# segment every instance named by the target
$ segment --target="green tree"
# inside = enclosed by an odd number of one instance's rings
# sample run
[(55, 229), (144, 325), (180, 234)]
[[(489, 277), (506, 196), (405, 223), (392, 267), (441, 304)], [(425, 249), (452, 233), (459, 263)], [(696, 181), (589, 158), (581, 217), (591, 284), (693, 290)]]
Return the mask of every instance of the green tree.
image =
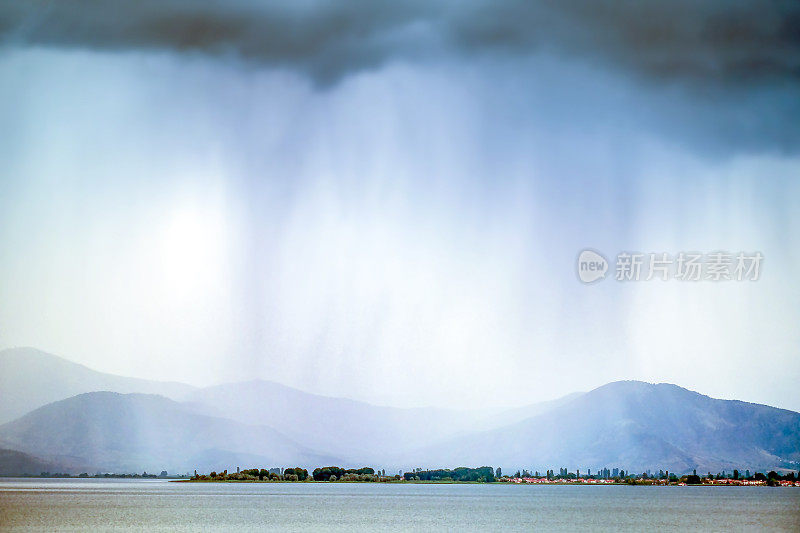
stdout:
[(345, 473), (345, 470), (343, 468), (336, 466), (328, 466), (314, 469), (312, 473), (313, 479), (317, 481), (328, 481), (331, 476), (336, 476), (337, 479), (342, 477)]
[(308, 471), (300, 467), (295, 467), (293, 468), (292, 467), (284, 469), (284, 478), (288, 479), (287, 476), (296, 476), (298, 481), (305, 481), (308, 477)]

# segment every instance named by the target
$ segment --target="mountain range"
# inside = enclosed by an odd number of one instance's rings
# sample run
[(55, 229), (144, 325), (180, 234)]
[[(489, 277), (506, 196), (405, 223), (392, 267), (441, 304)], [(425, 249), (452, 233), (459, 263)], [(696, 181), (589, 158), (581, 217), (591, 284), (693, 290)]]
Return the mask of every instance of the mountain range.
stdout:
[(196, 468), (200, 470), (216, 469), (218, 460), (270, 465), (297, 462), (301, 464), (328, 464), (337, 458), (313, 452), (270, 427), (244, 424), (227, 419), (199, 414), (182, 404), (161, 396), (140, 394), (123, 394), (112, 392), (91, 392), (77, 395), (39, 408), (0, 428), (0, 442), (4, 448), (20, 450), (35, 456), (48, 458), (56, 462), (80, 461), (92, 464), (97, 470), (115, 472), (160, 471), (167, 466), (173, 471), (185, 472)]
[(195, 388), (182, 383), (153, 381), (119, 376), (100, 372), (51, 354), (32, 348), (14, 348), (0, 351), (0, 392), (3, 398), (0, 404), (0, 424), (13, 420), (38, 407), (82, 393), (96, 391), (113, 391), (123, 393), (137, 393), (156, 394), (171, 398), (181, 398)]
[(477, 433), (418, 451), (419, 455), (437, 464), (455, 456), (464, 464), (520, 464), (543, 471), (557, 465), (598, 469), (615, 464), (639, 473), (655, 467), (681, 472), (693, 470), (717, 472), (737, 468), (797, 468), (800, 464), (800, 413), (747, 402), (714, 399), (671, 384), (652, 384), (634, 381), (623, 381), (608, 384), (574, 398), (556, 408), (497, 430)]
[(307, 393), (277, 383), (265, 381), (251, 381), (221, 385), (192, 391), (185, 399), (197, 409), (205, 413), (228, 417), (235, 420), (278, 428), (291, 437), (316, 449), (324, 449), (345, 459), (355, 462), (367, 457), (373, 460), (384, 460), (387, 455), (400, 453), (404, 450), (417, 448), (467, 430), (474, 421), (470, 413), (437, 408), (398, 408), (372, 405), (368, 403), (342, 398), (332, 398)]
[(269, 381), (253, 381), (198, 388), (183, 384), (151, 381), (104, 374), (32, 348), (0, 351), (0, 449), (0, 475), (46, 471), (157, 472), (165, 469), (171, 472), (209, 471), (256, 466), (320, 466), (331, 464), (396, 469), (490, 465), (511, 469), (545, 470), (564, 466), (583, 470), (616, 467), (637, 471), (662, 468), (677, 472), (734, 469), (797, 469), (800, 465), (800, 413), (757, 404), (712, 398), (674, 385), (629, 381), (612, 383), (585, 393), (575, 393), (553, 401), (494, 412), (471, 412), (432, 408), (402, 409), (312, 394)]

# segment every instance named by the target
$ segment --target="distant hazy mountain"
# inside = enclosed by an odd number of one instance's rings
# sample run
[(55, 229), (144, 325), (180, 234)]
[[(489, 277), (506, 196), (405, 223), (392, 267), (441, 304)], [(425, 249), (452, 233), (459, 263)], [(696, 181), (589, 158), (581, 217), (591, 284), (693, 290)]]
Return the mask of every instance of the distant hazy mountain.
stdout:
[(336, 458), (311, 452), (273, 429), (197, 414), (181, 404), (163, 397), (152, 395), (95, 392), (83, 394), (44, 406), (12, 422), (0, 426), (0, 446), (25, 452), (52, 461), (82, 462), (102, 471), (127, 472), (146, 470), (157, 473), (166, 468), (169, 472), (187, 472), (196, 468), (201, 471), (231, 469), (237, 466), (262, 466), (317, 465), (337, 462)]
[(640, 471), (661, 468), (683, 472), (696, 468), (700, 472), (750, 468), (798, 468), (800, 464), (800, 413), (756, 404), (715, 399), (672, 385), (630, 381), (611, 383), (575, 398), (546, 412), (509, 426), (460, 438), (410, 454), (431, 465), (489, 464), (511, 468), (545, 469), (564, 467), (581, 470), (618, 467)]
[(495, 409), (490, 414), (433, 408), (399, 408), (379, 406), (349, 399), (328, 397), (309, 393), (269, 381), (255, 381), (226, 384), (198, 389), (179, 383), (158, 382), (106, 374), (32, 348), (20, 348), (0, 351), (0, 406), (0, 425), (46, 404), (86, 392), (105, 391), (124, 393), (152, 393), (178, 400), (186, 400), (194, 412), (274, 428), (309, 449), (321, 450), (342, 458), (347, 465), (360, 466), (365, 462), (379, 463), (402, 452), (430, 445), (457, 435), (512, 423), (559, 405), (564, 399), (507, 410)]
[(138, 393), (157, 394), (178, 399), (194, 388), (181, 383), (152, 381), (118, 376), (95, 371), (84, 366), (32, 348), (15, 348), (0, 351), (0, 424), (14, 419), (38, 407), (82, 393), (98, 391), (110, 391), (124, 393)]
[[(0, 446), (18, 450), (61, 465), (93, 465), (96, 469), (117, 471), (219, 469), (242, 465), (285, 466), (294, 462), (316, 467), (323, 463), (394, 468), (491, 465), (517, 469), (580, 468), (668, 469), (673, 471), (800, 468), (800, 414), (763, 405), (713, 399), (673, 385), (636, 382), (611, 383), (587, 393), (576, 393), (556, 400), (513, 409), (479, 413), (431, 408), (402, 409), (316, 395), (267, 381), (235, 383), (197, 389), (181, 384), (148, 381), (104, 374), (33, 349), (16, 349), (0, 352), (0, 422), (42, 407), (0, 428)], [(153, 392), (185, 401), (180, 403), (155, 395), (96, 393), (92, 391)]]
[(187, 400), (196, 408), (207, 413), (255, 424), (262, 424), (276, 428), (304, 445), (350, 459), (354, 465), (364, 462), (380, 462), (390, 455), (427, 445), (475, 427), (476, 416), (467, 412), (430, 408), (398, 408), (378, 406), (348, 399), (319, 396), (268, 381), (251, 381), (223, 385), (196, 390), (187, 396)]
[(14, 450), (4, 449), (0, 449), (0, 476), (37, 475), (43, 472), (57, 473), (66, 472), (71, 468), (52, 462), (44, 460), (25, 453)]

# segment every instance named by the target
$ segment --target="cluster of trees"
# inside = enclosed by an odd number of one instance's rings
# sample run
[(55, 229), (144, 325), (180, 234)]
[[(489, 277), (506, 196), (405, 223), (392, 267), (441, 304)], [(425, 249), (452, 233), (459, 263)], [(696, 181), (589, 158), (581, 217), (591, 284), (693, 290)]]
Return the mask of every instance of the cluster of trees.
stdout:
[[(622, 479), (628, 476), (624, 470), (614, 469), (613, 474), (607, 468), (592, 475), (590, 470), (582, 476), (579, 469), (575, 472), (569, 472), (567, 468), (562, 467), (556, 475), (553, 469), (549, 469), (542, 475), (538, 470), (532, 473), (525, 469), (521, 470), (517, 470), (515, 474), (510, 477), (523, 478), (538, 478), (543, 477), (549, 480), (569, 480), (581, 478), (588, 479), (613, 479), (615, 478)], [(498, 473), (497, 478), (501, 477)]]
[[(212, 472), (208, 475), (198, 475), (196, 471), (192, 480), (199, 481), (279, 481), (300, 482), (310, 480), (326, 482), (340, 481), (361, 482), (415, 481), (452, 482), (482, 482), (509, 481), (509, 477), (503, 477), (501, 469), (494, 470), (490, 465), (476, 468), (461, 467), (453, 469), (443, 469), (425, 470), (418, 468), (400, 475), (386, 476), (386, 472), (367, 467), (356, 469), (347, 469), (337, 466), (316, 467), (311, 474), (306, 469), (299, 467), (265, 469), (253, 468), (230, 473), (226, 470), (222, 472)], [(661, 470), (651, 475), (649, 471), (641, 474), (634, 474), (616, 468), (611, 471), (605, 468), (592, 475), (590, 470), (582, 476), (579, 469), (573, 473), (562, 467), (557, 475), (553, 470), (547, 470), (543, 476), (537, 471), (533, 474), (526, 470), (518, 471), (511, 477), (546, 477), (551, 480), (598, 479), (609, 479), (618, 483), (641, 484), (673, 484), (682, 483), (697, 485), (723, 479), (762, 481), (769, 485), (778, 485), (782, 481), (800, 482), (800, 472), (781, 475), (774, 471), (765, 474), (758, 472), (751, 476), (748, 469), (743, 476), (738, 470), (734, 470), (732, 476), (726, 476), (725, 472), (713, 475), (709, 472), (707, 476), (698, 475), (696, 471), (689, 475), (678, 476), (668, 471)], [(157, 477), (146, 473), (127, 475), (124, 477)], [(163, 470), (160, 477), (166, 477), (167, 473)], [(89, 477), (85, 473), (79, 477)]]
[(726, 476), (725, 472), (719, 473), (714, 476), (710, 471), (703, 479), (694, 471), (692, 475), (686, 476), (686, 484), (701, 484), (704, 480), (708, 481), (728, 479), (739, 480), (758, 481), (765, 482), (771, 486), (779, 484), (780, 481), (800, 482), (800, 470), (797, 474), (790, 472), (784, 475), (781, 475), (775, 471), (769, 471), (766, 475), (760, 472), (756, 472), (751, 477), (748, 469), (743, 477), (738, 470), (734, 469), (731, 476)]
[(800, 482), (800, 472), (795, 475), (792, 471), (782, 476), (775, 471), (771, 471), (766, 475), (758, 471), (754, 475), (750, 476), (748, 471), (748, 476), (741, 476), (737, 469), (734, 472), (731, 476), (726, 476), (724, 472), (714, 475), (709, 472), (706, 476), (698, 475), (696, 471), (691, 474), (679, 477), (674, 474), (668, 474), (662, 478), (658, 478), (654, 476), (649, 477), (645, 474), (638, 476), (630, 476), (622, 480), (632, 484), (640, 484), (645, 483), (649, 480), (660, 479), (666, 479), (671, 483), (685, 483), (688, 485), (694, 485), (709, 484), (715, 481), (723, 480), (756, 481), (765, 482), (769, 486), (776, 486), (782, 481)]
[(284, 481), (305, 481), (308, 477), (308, 472), (306, 469), (298, 467), (290, 467), (282, 470), (278, 469), (273, 469), (269, 470), (265, 469), (246, 469), (239, 472), (236, 474), (253, 477), (261, 480)]
[[(592, 475), (591, 470), (582, 476), (579, 469), (571, 473), (565, 468), (560, 468), (559, 473), (555, 474), (554, 470), (548, 470), (542, 475), (537, 471), (533, 474), (527, 470), (517, 471), (512, 477), (521, 478), (538, 477), (545, 477), (550, 480), (573, 480), (578, 478), (589, 479), (603, 479), (612, 480), (619, 483), (632, 483), (639, 484), (660, 481), (671, 483), (701, 484), (723, 479), (758, 481), (765, 482), (769, 485), (775, 485), (783, 481), (800, 482), (800, 472), (781, 475), (774, 471), (765, 474), (758, 472), (751, 476), (749, 469), (743, 473), (736, 469), (729, 475), (724, 471), (715, 475), (709, 472), (706, 476), (699, 475), (694, 470), (692, 474), (679, 476), (668, 471), (660, 470), (656, 473), (645, 472), (638, 474), (616, 468), (612, 470), (604, 468)], [(498, 468), (498, 479), (500, 477)]]
[[(767, 475), (767, 484), (771, 486), (776, 485), (780, 480), (787, 481), (800, 482), (800, 471), (798, 471), (796, 475), (790, 472), (782, 476), (781, 476), (774, 471), (770, 471)], [(755, 474), (759, 475), (760, 473)]]
[[(41, 472), (38, 477), (47, 478), (72, 478), (74, 477), (81, 478), (146, 478), (150, 479), (157, 478), (165, 478), (169, 477), (176, 478), (186, 477), (182, 475), (176, 475), (170, 476), (167, 471), (163, 470), (159, 475), (153, 474), (148, 474), (146, 471), (141, 474), (123, 473), (98, 473), (92, 475), (86, 472), (75, 475), (64, 473), (59, 473)], [(20, 477), (36, 477), (29, 474), (25, 474)]]
[(219, 472), (212, 471), (209, 475), (198, 475), (195, 471), (195, 476), (191, 478), (192, 480), (213, 481), (305, 481), (308, 477), (308, 470), (298, 467), (284, 468), (281, 474), (281, 469), (275, 469), (269, 470), (262, 468), (243, 469), (234, 473), (230, 473), (226, 470)]
[(307, 470), (299, 467), (293, 468), (286, 468), (283, 473), (284, 479), (288, 481), (305, 481), (309, 475)]
[(431, 481), (447, 481), (492, 482), (496, 480), (494, 469), (488, 465), (476, 468), (459, 467), (452, 470), (448, 469), (426, 470), (418, 469), (414, 471), (404, 473), (404, 479), (408, 481), (414, 480)]
[(195, 473), (191, 479), (197, 481), (281, 481), (300, 482), (312, 479), (316, 481), (383, 481), (400, 480), (400, 475), (389, 478), (385, 477), (385, 471), (376, 473), (373, 468), (366, 467), (358, 469), (346, 469), (336, 466), (330, 466), (315, 469), (310, 476), (308, 470), (300, 467), (291, 467), (283, 469), (273, 468), (275, 469), (254, 468), (241, 470), (230, 474), (227, 470), (220, 472), (212, 472), (207, 475)]
[(380, 481), (387, 481), (390, 479), (385, 477), (385, 471), (376, 473), (374, 469), (369, 467), (365, 467), (358, 469), (346, 469), (336, 466), (329, 466), (314, 469), (312, 476), (315, 481), (365, 481), (369, 482)]

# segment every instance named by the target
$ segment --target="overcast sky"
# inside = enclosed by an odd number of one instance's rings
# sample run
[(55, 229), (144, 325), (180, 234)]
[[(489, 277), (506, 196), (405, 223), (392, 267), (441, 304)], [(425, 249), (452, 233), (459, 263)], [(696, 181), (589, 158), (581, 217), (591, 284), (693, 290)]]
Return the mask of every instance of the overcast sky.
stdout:
[[(591, 2), (444, 1), (422, 2), (200, 2), (181, 0), (35, 2), (15, 0), (0, 5), (0, 348), (31, 345), (107, 372), (202, 385), (253, 378), (269, 379), (319, 393), (396, 405), (490, 406), (525, 404), (623, 379), (670, 382), (717, 397), (742, 399), (800, 410), (800, 8), (796, 2), (765, 1)], [(760, 281), (752, 282), (578, 282), (575, 269), (577, 253), (588, 246), (613, 259), (618, 252), (759, 251), (764, 257)]]

